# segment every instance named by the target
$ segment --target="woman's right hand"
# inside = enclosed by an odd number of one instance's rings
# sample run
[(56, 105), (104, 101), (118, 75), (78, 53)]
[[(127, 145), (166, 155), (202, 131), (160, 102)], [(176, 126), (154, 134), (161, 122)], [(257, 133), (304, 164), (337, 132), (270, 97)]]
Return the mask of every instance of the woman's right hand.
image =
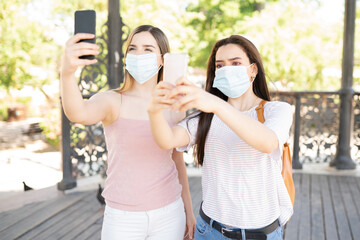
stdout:
[(208, 113), (214, 111), (219, 102), (223, 100), (212, 94), (202, 89), (194, 84), (184, 77), (181, 78), (176, 81), (176, 86), (169, 95), (169, 98), (177, 100), (172, 106), (172, 110), (176, 110), (181, 112), (185, 112), (190, 109), (194, 108)]
[(80, 40), (87, 39), (92, 39), (95, 37), (93, 34), (83, 33), (78, 33), (72, 37), (66, 42), (65, 49), (62, 61), (61, 74), (64, 75), (73, 75), (79, 66), (88, 65), (96, 63), (98, 61), (95, 59), (91, 60), (87, 59), (81, 59), (78, 57), (85, 55), (95, 55), (95, 56), (99, 54), (99, 46), (95, 44), (84, 42), (79, 42)]
[(155, 113), (160, 111), (164, 109), (170, 109), (172, 104), (176, 101), (173, 99), (169, 99), (168, 96), (170, 92), (175, 86), (167, 82), (161, 81), (160, 81), (155, 88), (152, 94), (151, 100), (149, 105), (148, 108), (148, 112), (151, 113)]

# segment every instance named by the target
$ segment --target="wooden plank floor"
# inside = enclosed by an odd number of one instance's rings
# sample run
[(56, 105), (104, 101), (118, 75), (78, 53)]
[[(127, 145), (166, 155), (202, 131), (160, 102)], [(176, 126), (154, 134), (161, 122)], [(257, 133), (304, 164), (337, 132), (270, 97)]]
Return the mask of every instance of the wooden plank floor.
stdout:
[(356, 240), (360, 239), (360, 177), (344, 176), (318, 175), (302, 174), (298, 173), (293, 175), (296, 189), (296, 194), (294, 210), (294, 214), (286, 226), (285, 231), (285, 240), (292, 240), (309, 239), (316, 240), (339, 240), (352, 239)]
[[(285, 240), (322, 240), (360, 239), (360, 178), (349, 176), (316, 175), (296, 173), (294, 177), (296, 189), (295, 212), (285, 229)], [(103, 214), (103, 208), (96, 199), (96, 190), (82, 192), (75, 192), (46, 201), (29, 204), (21, 208), (0, 213), (0, 239), (67, 239), (100, 239)], [(201, 190), (201, 177), (192, 175), (189, 180), (195, 216), (198, 213), (202, 195)]]

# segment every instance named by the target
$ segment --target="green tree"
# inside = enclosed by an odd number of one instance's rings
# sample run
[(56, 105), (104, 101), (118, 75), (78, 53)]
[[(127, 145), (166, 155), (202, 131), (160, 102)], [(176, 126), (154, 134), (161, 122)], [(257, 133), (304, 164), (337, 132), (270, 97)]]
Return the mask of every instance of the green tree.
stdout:
[[(80, 10), (96, 10), (96, 25), (97, 29), (96, 30), (99, 34), (102, 27), (106, 22), (108, 14), (108, 1), (100, 0), (87, 1), (75, 0), (70, 0), (60, 1), (52, 0), (53, 4), (53, 10), (52, 12), (54, 19), (58, 19), (59, 23), (64, 23), (69, 22), (73, 23), (74, 19), (74, 15), (75, 11)], [(73, 33), (74, 29), (73, 30), (74, 25), (73, 24), (64, 26), (61, 27), (66, 27), (70, 37)]]
[(238, 1), (228, 0), (198, 0), (200, 1), (193, 2), (188, 5), (186, 9), (187, 12), (184, 18), (186, 20), (185, 24), (193, 29), (193, 31), (189, 31), (189, 37), (186, 39), (192, 43), (185, 43), (187, 48), (192, 54), (190, 61), (191, 65), (202, 68), (208, 57), (215, 42), (224, 36), (239, 33), (238, 31), (244, 19), (250, 17), (255, 13), (264, 9), (266, 2), (275, 2), (279, 0), (242, 0)]
[(269, 79), (275, 82), (279, 82), (282, 87), (289, 90), (338, 90), (340, 86), (340, 81), (338, 77), (324, 75), (324, 70), (329, 68), (334, 69), (341, 69), (342, 33), (342, 22), (336, 23), (327, 22), (316, 15), (316, 8), (312, 8), (302, 1), (298, 0), (283, 4), (273, 4), (260, 13), (256, 13), (253, 17), (242, 24), (241, 33), (248, 35), (253, 39), (263, 57), (264, 64)]
[[(120, 13), (124, 24), (126, 25), (123, 29), (125, 36), (138, 25), (147, 24), (151, 24), (160, 28), (164, 31), (169, 38), (171, 45), (172, 51), (178, 51), (183, 44), (182, 41), (186, 39), (185, 35), (183, 34), (184, 30), (182, 17), (185, 11), (185, 7), (190, 0), (182, 1), (170, 0), (172, 1), (156, 0), (120, 0)], [(60, 22), (73, 21), (74, 10), (94, 9), (97, 13), (97, 37), (104, 33), (102, 28), (107, 21), (108, 13), (108, 1), (98, 0), (89, 2), (78, 0), (68, 0), (64, 1), (54, 1), (54, 17), (60, 19)], [(73, 26), (67, 29), (70, 38), (73, 32)]]
[(263, 58), (264, 64), (269, 80), (277, 83), (282, 89), (293, 90), (338, 90), (340, 82), (338, 77), (324, 76), (324, 68), (341, 68), (342, 32), (342, 22), (332, 23), (325, 21), (317, 16), (316, 11), (321, 6), (319, 2), (312, 2), (305, 0), (294, 0), (289, 2), (267, 1), (264, 8), (259, 12), (254, 5), (240, 5), (246, 3), (250, 4), (256, 1), (244, 1), (216, 0), (210, 1), (200, 0), (197, 5), (189, 5), (187, 14), (191, 16), (187, 24), (194, 30), (188, 37), (188, 42), (183, 43), (192, 56), (192, 65), (204, 68), (213, 45), (218, 39), (235, 34), (241, 34), (253, 41), (258, 48)]
[(39, 87), (50, 80), (48, 77), (42, 77), (33, 72), (39, 67), (46, 69), (50, 69), (53, 65), (56, 48), (53, 44), (52, 40), (46, 33), (46, 29), (38, 23), (31, 21), (27, 18), (25, 9), (26, 5), (29, 1), (23, 0), (18, 0), (14, 1), (1, 1), (0, 6), (0, 43), (0, 87), (8, 90), (11, 88), (21, 89), (24, 84)]

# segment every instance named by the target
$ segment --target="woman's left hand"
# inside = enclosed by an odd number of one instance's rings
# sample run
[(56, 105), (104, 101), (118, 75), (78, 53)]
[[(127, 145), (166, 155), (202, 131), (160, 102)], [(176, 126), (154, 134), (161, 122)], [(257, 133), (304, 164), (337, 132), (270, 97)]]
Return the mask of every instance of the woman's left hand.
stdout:
[(196, 220), (194, 214), (191, 212), (186, 214), (186, 229), (184, 239), (194, 239), (194, 235), (196, 224)]
[(220, 100), (218, 97), (207, 92), (195, 85), (189, 81), (185, 77), (181, 77), (176, 83), (176, 88), (172, 89), (167, 98), (172, 98), (176, 99), (176, 103), (172, 104), (172, 109), (180, 111), (186, 111), (192, 108), (198, 109), (204, 112), (214, 112), (215, 107), (218, 100)]

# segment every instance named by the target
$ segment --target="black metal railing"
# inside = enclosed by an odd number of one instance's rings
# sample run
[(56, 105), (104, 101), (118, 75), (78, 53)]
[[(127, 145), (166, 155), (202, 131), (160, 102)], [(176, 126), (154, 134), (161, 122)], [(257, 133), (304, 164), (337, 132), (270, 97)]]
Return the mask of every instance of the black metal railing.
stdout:
[[(339, 114), (340, 101), (339, 92), (318, 92), (307, 91), (303, 92), (272, 92), (273, 100), (279, 100), (288, 102), (294, 106), (294, 122), (291, 131), (290, 142), (293, 149), (293, 167), (298, 170), (303, 163), (313, 162), (314, 163), (329, 163), (334, 157), (336, 153), (337, 143), (339, 131)], [(353, 94), (353, 112), (354, 116), (352, 136), (351, 153), (352, 159), (358, 164), (360, 164), (360, 93)]]
[[(339, 103), (340, 101), (338, 92), (271, 92), (273, 100), (278, 100), (288, 102), (293, 106), (294, 118), (289, 141), (290, 145), (293, 150), (293, 169), (301, 169), (303, 163), (329, 163), (334, 157), (336, 153), (337, 142), (339, 130)], [(106, 169), (106, 163), (107, 157), (102, 125), (100, 123), (93, 125), (87, 126), (76, 124), (72, 125), (70, 137), (72, 171), (70, 175), (74, 178), (103, 174)], [(360, 165), (360, 93), (355, 93), (353, 97), (354, 116), (353, 135), (353, 143), (351, 146), (351, 155), (353, 160)]]

